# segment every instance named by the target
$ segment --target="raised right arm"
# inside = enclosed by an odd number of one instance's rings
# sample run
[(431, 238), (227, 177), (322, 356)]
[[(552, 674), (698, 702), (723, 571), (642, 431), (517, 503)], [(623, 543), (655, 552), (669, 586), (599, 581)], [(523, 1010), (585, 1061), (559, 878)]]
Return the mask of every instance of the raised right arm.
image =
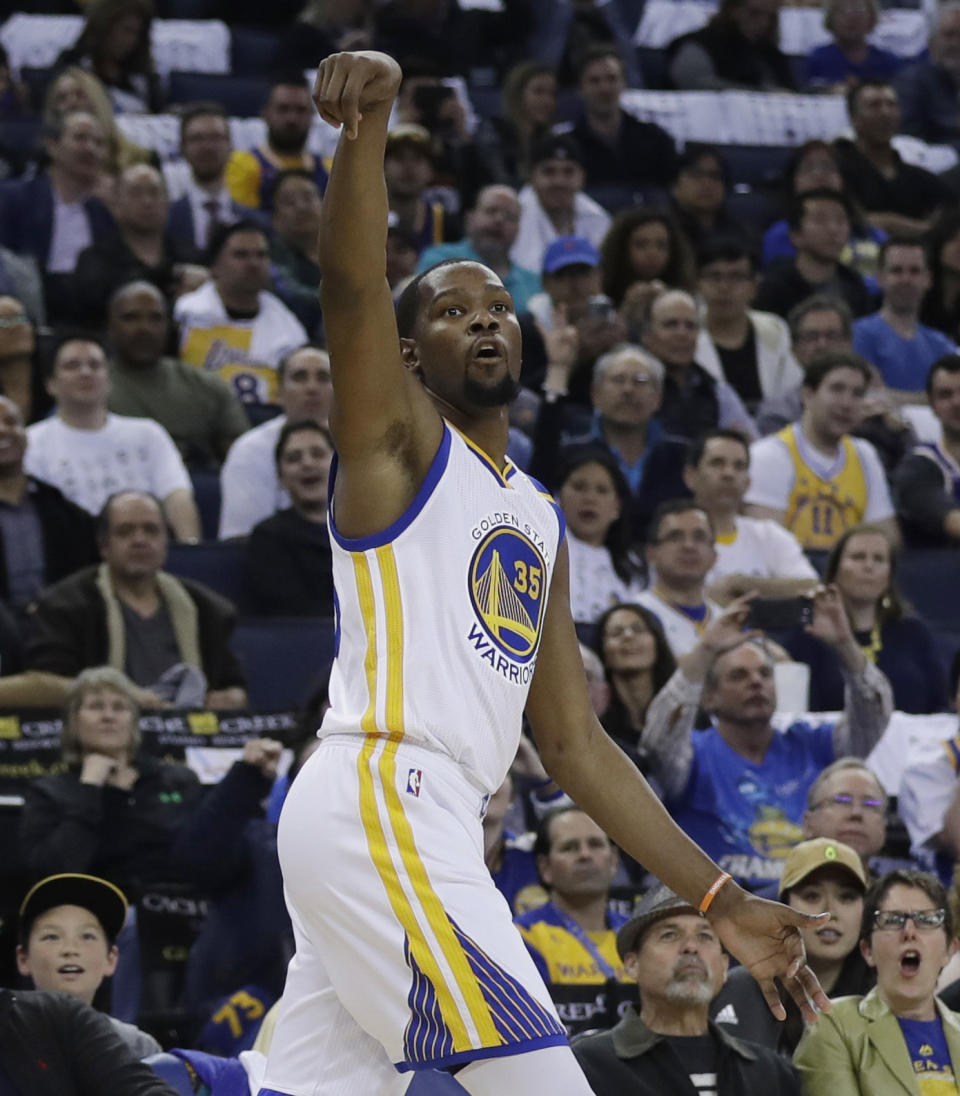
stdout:
[(323, 61), (318, 72), (314, 98), (322, 118), (343, 128), (324, 198), (319, 240), (323, 313), (331, 360), (334, 401), (330, 419), (340, 462), (335, 492), (337, 527), (348, 537), (364, 536), (380, 531), (403, 513), (419, 489), (442, 438), (442, 422), (419, 380), (403, 363), (390, 289), (386, 279), (386, 245), (388, 204), (383, 165), (388, 119), (402, 76), (394, 59), (376, 52), (336, 53)]

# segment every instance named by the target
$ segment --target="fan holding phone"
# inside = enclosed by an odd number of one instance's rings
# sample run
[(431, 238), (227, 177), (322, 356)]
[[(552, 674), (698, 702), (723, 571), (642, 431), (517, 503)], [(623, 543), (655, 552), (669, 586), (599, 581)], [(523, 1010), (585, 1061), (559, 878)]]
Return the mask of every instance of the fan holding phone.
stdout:
[[(896, 556), (886, 530), (881, 526), (859, 524), (842, 535), (828, 557), (824, 579), (835, 584), (856, 640), (867, 659), (877, 664), (891, 682), (896, 709), (920, 715), (947, 709), (947, 686), (936, 644), (928, 626), (904, 606), (895, 582)], [(811, 665), (810, 708), (817, 711), (836, 711), (843, 705), (844, 679), (835, 651), (803, 629), (801, 620), (789, 624), (768, 625), (772, 629), (794, 631), (780, 639), (795, 658)]]
[[(663, 789), (665, 805), (682, 828), (707, 847), (722, 868), (753, 890), (776, 881), (789, 848), (800, 840), (807, 793), (821, 770), (841, 756), (866, 757), (884, 731), (892, 709), (891, 687), (881, 671), (866, 657), (854, 635), (839, 591), (833, 586), (818, 588), (807, 604), (752, 610), (753, 595), (741, 596), (705, 625), (693, 650), (678, 659), (679, 669), (649, 706), (641, 742), (653, 777)], [(771, 721), (776, 708), (773, 657), (751, 619), (796, 619), (810, 615), (803, 631), (821, 642), (837, 659), (847, 687), (840, 719), (799, 718), (784, 729), (775, 729)], [(700, 706), (710, 714), (712, 724), (705, 730), (691, 733)]]

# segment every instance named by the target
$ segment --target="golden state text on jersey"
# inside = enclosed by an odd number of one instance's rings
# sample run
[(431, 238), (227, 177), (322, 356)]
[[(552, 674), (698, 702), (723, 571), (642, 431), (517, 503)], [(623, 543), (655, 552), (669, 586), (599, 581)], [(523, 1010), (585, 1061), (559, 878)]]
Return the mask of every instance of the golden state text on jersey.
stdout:
[(508, 461), (502, 473), (470, 440), (446, 423), (443, 439), (423, 485), (407, 511), (381, 534), (359, 539), (343, 538), (336, 526), (335, 507), (331, 506), (330, 525), (338, 614), (337, 654), (331, 679), (331, 705), (320, 734), (361, 733), (387, 734), (443, 750), (460, 762), (486, 791), (494, 791), (515, 755), (523, 709), (536, 664), (554, 564), (564, 532), (563, 517), (551, 495)]

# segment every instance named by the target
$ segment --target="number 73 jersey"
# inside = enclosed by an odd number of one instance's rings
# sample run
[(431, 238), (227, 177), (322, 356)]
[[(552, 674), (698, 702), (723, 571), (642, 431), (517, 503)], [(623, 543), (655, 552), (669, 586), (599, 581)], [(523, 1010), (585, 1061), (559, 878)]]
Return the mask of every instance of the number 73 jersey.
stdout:
[(333, 506), (329, 516), (336, 595), (336, 655), (330, 686), (331, 707), (324, 719), (321, 736), (347, 733), (382, 734), (443, 751), (464, 767), (469, 777), (486, 793), (497, 790), (516, 754), (523, 710), (536, 663), (554, 564), (565, 530), (560, 508), (543, 487), (508, 462), (503, 473), (475, 444), (446, 423), (443, 438), (421, 489), (406, 512), (381, 534), (358, 539), (344, 538), (337, 529)]

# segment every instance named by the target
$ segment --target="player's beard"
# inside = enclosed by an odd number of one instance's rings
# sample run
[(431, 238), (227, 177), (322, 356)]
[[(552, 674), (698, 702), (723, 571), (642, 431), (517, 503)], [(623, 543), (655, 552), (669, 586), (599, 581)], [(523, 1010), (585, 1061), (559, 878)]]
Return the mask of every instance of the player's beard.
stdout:
[(470, 377), (465, 378), (463, 392), (464, 396), (468, 401), (476, 406), (487, 407), (501, 407), (511, 404), (519, 393), (520, 387), (519, 381), (507, 374), (502, 379), (491, 385), (481, 383)]

